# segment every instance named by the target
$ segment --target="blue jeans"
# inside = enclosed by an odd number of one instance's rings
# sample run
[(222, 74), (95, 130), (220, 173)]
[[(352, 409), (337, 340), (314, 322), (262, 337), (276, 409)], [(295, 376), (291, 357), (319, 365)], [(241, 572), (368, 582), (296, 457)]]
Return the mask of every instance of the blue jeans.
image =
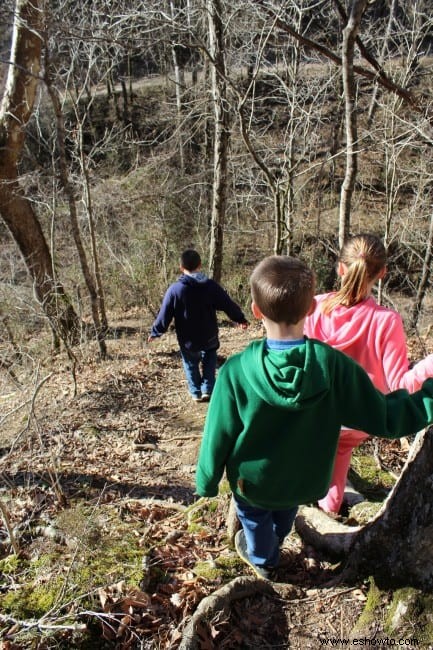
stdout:
[(189, 391), (194, 397), (201, 397), (202, 394), (211, 394), (215, 383), (215, 378), (217, 359), (217, 348), (203, 351), (192, 351), (182, 348), (180, 349), (184, 369), (188, 385)]
[(237, 496), (233, 495), (235, 501), (237, 514), (243, 528), (246, 540), (248, 555), (252, 563), (260, 566), (277, 567), (279, 559), (279, 546), (292, 528), (298, 509), (297, 507), (281, 510), (268, 510), (251, 505)]

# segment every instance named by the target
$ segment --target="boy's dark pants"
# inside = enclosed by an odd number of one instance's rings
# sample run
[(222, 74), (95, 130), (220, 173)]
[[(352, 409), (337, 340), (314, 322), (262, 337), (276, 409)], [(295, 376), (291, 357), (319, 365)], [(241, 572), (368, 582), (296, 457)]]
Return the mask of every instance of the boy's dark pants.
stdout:
[(260, 566), (277, 567), (279, 558), (279, 546), (291, 529), (297, 513), (298, 507), (281, 510), (267, 510), (251, 505), (236, 495), (233, 495), (236, 506), (237, 514), (244, 530), (249, 558), (253, 564)]

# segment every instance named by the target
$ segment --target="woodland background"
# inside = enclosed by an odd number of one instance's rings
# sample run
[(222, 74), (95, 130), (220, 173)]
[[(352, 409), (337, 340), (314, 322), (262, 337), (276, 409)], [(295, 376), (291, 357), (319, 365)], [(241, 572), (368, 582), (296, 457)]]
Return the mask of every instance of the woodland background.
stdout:
[[(151, 353), (143, 344), (166, 287), (177, 275), (179, 251), (191, 245), (201, 251), (206, 269), (249, 314), (248, 274), (259, 259), (272, 252), (300, 255), (316, 269), (319, 291), (334, 288), (336, 252), (348, 234), (367, 231), (381, 235), (389, 253), (389, 270), (377, 299), (402, 311), (415, 360), (430, 350), (432, 244), (433, 240), (432, 111), (433, 21), (430, 2), (309, 0), (255, 1), (196, 0), (92, 2), (5, 0), (0, 8), (0, 54), (3, 100), (0, 109), (0, 405), (3, 468), (0, 602), (5, 647), (84, 647), (86, 634), (91, 634), (90, 647), (176, 647), (199, 600), (234, 575), (200, 578), (187, 549), (194, 545), (190, 519), (174, 526), (174, 532), (188, 528), (189, 542), (174, 548), (170, 521), (193, 504), (193, 468), (204, 411), (193, 410), (191, 424), (182, 419), (182, 380), (172, 334)], [(142, 575), (143, 547), (157, 549), (152, 561), (165, 575), (149, 579), (155, 594), (164, 583), (172, 621), (164, 623)], [(232, 627), (202, 631), (201, 647), (262, 647), (269, 635), (249, 642), (224, 636)], [(222, 547), (226, 500), (223, 495), (204, 519), (220, 533), (194, 531), (215, 549)], [(296, 584), (309, 585), (311, 552), (302, 550), (292, 576)], [(223, 323), (221, 357), (238, 350), (247, 342)], [(92, 567), (95, 581), (84, 586), (82, 572), (98, 545), (105, 548), (103, 566)], [(102, 546), (115, 510), (117, 537), (127, 539), (128, 550)], [(119, 587), (123, 566), (115, 567), (116, 581), (101, 578), (125, 553), (134, 573)], [(398, 448), (380, 448), (398, 474), (403, 462)], [(425, 639), (429, 640), (429, 600), (415, 601), (425, 614)], [(351, 623), (337, 631), (350, 632), (355, 623), (346, 610), (358, 611), (351, 601), (340, 609)], [(132, 531), (116, 519), (137, 522), (138, 548)], [(163, 441), (171, 461), (154, 460)], [(168, 486), (167, 476), (176, 464), (176, 479)], [(324, 559), (319, 579), (331, 569)], [(363, 604), (366, 587), (353, 600)], [(70, 539), (71, 528), (83, 532), (76, 538)], [(104, 499), (112, 511), (98, 510)], [(247, 336), (261, 335), (253, 327)]]

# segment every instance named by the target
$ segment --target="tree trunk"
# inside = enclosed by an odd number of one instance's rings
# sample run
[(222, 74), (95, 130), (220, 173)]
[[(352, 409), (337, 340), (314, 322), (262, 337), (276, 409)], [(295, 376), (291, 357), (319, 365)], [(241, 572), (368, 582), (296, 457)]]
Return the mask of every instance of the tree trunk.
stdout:
[(13, 31), (11, 59), (6, 85), (0, 109), (0, 213), (11, 233), (23, 257), (30, 275), (33, 281), (35, 294), (49, 320), (53, 333), (65, 341), (74, 340), (79, 330), (79, 320), (62, 287), (55, 278), (54, 267), (49, 249), (41, 227), (31, 204), (23, 194), (18, 181), (18, 163), (25, 140), (25, 127), (31, 115), (39, 81), (42, 41), (39, 32), (42, 27), (42, 12), (40, 0), (17, 0)]
[[(183, 70), (180, 64), (178, 55), (179, 39), (175, 30), (172, 38), (171, 49), (175, 81), (176, 107), (176, 138), (178, 146), (179, 160), (179, 169), (182, 176), (184, 175), (185, 169), (184, 145), (182, 127), (182, 92), (184, 85), (184, 75)], [(175, 3), (171, 0), (170, 3), (170, 8), (171, 16), (174, 26), (176, 21), (176, 8)]]
[(433, 426), (424, 433), (419, 433), (412, 446), (410, 454), (402, 475), (387, 500), (385, 506), (375, 519), (364, 527), (355, 538), (342, 579), (349, 581), (372, 575), (379, 587), (390, 588), (411, 586), (428, 591), (433, 589), (433, 546), (431, 542), (433, 534)]
[(413, 330), (417, 327), (419, 317), (422, 307), (426, 292), (430, 284), (431, 272), (431, 265), (433, 257), (433, 213), (430, 218), (430, 223), (428, 239), (427, 241), (423, 264), (422, 273), (417, 290), (416, 298), (413, 307), (410, 321), (409, 328)]
[[(99, 293), (90, 269), (82, 240), (79, 226), (76, 202), (73, 188), (71, 183), (67, 166), (65, 142), (66, 140), (66, 135), (61, 105), (58, 93), (52, 82), (50, 75), (48, 57), (46, 57), (46, 84), (52, 103), (56, 119), (57, 145), (59, 152), (59, 175), (61, 184), (65, 192), (69, 207), (69, 215), (72, 233), (79, 257), (81, 268), (89, 294), (93, 321), (95, 326), (96, 335), (100, 349), (101, 355), (104, 359), (107, 352), (104, 338), (107, 327), (107, 322), (101, 322), (98, 297)], [(80, 142), (81, 140), (81, 123), (80, 125)], [(101, 314), (106, 314), (104, 310)]]
[(223, 239), (227, 194), (227, 166), (229, 137), (225, 71), (224, 34), (220, 0), (207, 0), (209, 27), (210, 53), (212, 58), (211, 67), (212, 94), (214, 109), (214, 131), (213, 190), (211, 220), (211, 232), (209, 262), (209, 271), (212, 278), (218, 282), (221, 278), (223, 253)]
[(341, 190), (340, 205), (339, 234), (339, 246), (342, 247), (350, 232), (350, 219), (351, 203), (357, 172), (357, 124), (355, 90), (353, 63), (355, 42), (361, 19), (368, 0), (353, 0), (347, 23), (343, 31), (342, 66), (343, 85), (345, 104), (346, 144), (346, 169), (345, 176)]
[[(392, 26), (395, 16), (398, 3), (398, 0), (391, 0), (391, 4), (389, 14), (388, 21), (384, 38), (378, 62), (381, 68), (384, 62), (386, 54), (388, 50)], [(368, 127), (372, 125), (374, 115), (377, 108), (377, 97), (379, 90), (379, 86), (377, 83), (374, 87), (368, 111), (367, 123)]]
[(279, 182), (277, 182), (276, 185), (273, 198), (274, 200), (274, 219), (275, 225), (274, 242), (273, 253), (276, 255), (281, 255), (283, 252), (285, 239), (283, 233), (285, 225), (284, 216), (282, 208), (281, 193), (279, 187)]
[(433, 530), (433, 501), (432, 496), (433, 474), (433, 426), (426, 431), (418, 434), (411, 448), (407, 461), (400, 478), (375, 518), (362, 528), (355, 528), (338, 523), (316, 508), (300, 508), (296, 521), (296, 529), (306, 543), (312, 544), (331, 557), (347, 557), (342, 573), (336, 579), (340, 583), (357, 584), (363, 578), (372, 576), (379, 587), (385, 589), (412, 587), (431, 592), (433, 588), (433, 548), (431, 541)]

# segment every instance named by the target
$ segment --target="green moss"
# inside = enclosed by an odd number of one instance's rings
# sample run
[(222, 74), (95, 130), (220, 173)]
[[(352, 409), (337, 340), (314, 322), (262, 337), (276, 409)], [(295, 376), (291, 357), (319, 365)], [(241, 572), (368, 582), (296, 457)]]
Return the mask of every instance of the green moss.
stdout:
[(0, 573), (8, 574), (9, 573), (13, 573), (18, 570), (21, 564), (22, 564), (22, 560), (16, 555), (10, 555), (0, 560)]
[(220, 482), (219, 489), (219, 494), (222, 495), (226, 495), (231, 494), (231, 489), (229, 484), (227, 480), (223, 480)]
[(354, 628), (353, 632), (359, 632), (363, 629), (366, 628), (378, 619), (377, 613), (380, 608), (382, 600), (382, 593), (375, 584), (374, 579), (370, 576), (369, 581), (370, 585), (365, 606)]
[(220, 576), (220, 572), (218, 568), (213, 562), (205, 561), (200, 561), (194, 566), (193, 570), (196, 575), (204, 578), (210, 581), (214, 581)]
[(364, 525), (373, 519), (376, 515), (382, 506), (382, 502), (375, 502), (375, 503), (364, 501), (353, 506), (350, 510), (350, 518), (355, 520), (359, 525)]
[(188, 525), (187, 532), (191, 534), (197, 534), (202, 532), (205, 531), (205, 527), (197, 523), (193, 522)]
[(12, 591), (3, 596), (0, 601), (2, 609), (20, 619), (33, 618), (39, 618), (52, 608), (55, 603), (58, 596), (59, 596), (62, 585), (61, 580), (57, 579), (44, 585), (25, 585), (16, 591)]
[(194, 523), (202, 521), (204, 515), (208, 513), (213, 513), (217, 511), (219, 505), (219, 501), (218, 497), (210, 499), (204, 499), (199, 501), (194, 504), (194, 507), (190, 507), (186, 512), (186, 517), (189, 524), (190, 525)]
[(217, 557), (216, 563), (219, 568), (224, 571), (224, 576), (228, 579), (232, 579), (238, 576), (240, 571), (243, 570), (244, 566), (243, 562), (238, 558), (240, 557), (236, 554), (232, 555), (228, 555)]
[(210, 581), (228, 581), (238, 576), (241, 562), (237, 556), (228, 556), (221, 556), (213, 561), (203, 561), (199, 562), (195, 565), (193, 570), (196, 575), (204, 578)]
[(375, 459), (370, 455), (366, 455), (362, 448), (356, 450), (352, 457), (352, 468), (350, 471), (349, 477), (356, 489), (373, 499), (382, 500), (387, 493), (393, 486), (395, 482), (395, 478), (389, 473), (378, 468)]
[(55, 606), (61, 608), (63, 604), (77, 599), (92, 606), (92, 597), (87, 595), (100, 586), (115, 583), (121, 580), (134, 585), (139, 583), (143, 577), (142, 560), (144, 550), (138, 546), (138, 538), (131, 531), (131, 527), (121, 521), (115, 509), (101, 506), (98, 510), (99, 517), (93, 516), (93, 510), (81, 507), (62, 512), (54, 524), (59, 530), (63, 530), (69, 546), (67, 559), (62, 558), (66, 548), (51, 541), (48, 546), (50, 552), (41, 553), (31, 562), (22, 562), (17, 566), (19, 573), (15, 571), (15, 585), (13, 591), (0, 595), (0, 608), (18, 618), (39, 617)]
[[(390, 635), (411, 636), (416, 637), (421, 647), (426, 643), (430, 643), (433, 636), (433, 595), (424, 593), (412, 588), (403, 588), (395, 591), (387, 613), (384, 630)], [(416, 629), (416, 634), (412, 634), (414, 629)]]
[(143, 575), (141, 566), (143, 554), (143, 550), (137, 547), (137, 540), (130, 534), (125, 534), (125, 538), (119, 539), (115, 538), (102, 541), (96, 552), (84, 553), (77, 564), (72, 570), (73, 577), (77, 585), (81, 590), (86, 591), (92, 588), (127, 578), (131, 583), (138, 583)]

